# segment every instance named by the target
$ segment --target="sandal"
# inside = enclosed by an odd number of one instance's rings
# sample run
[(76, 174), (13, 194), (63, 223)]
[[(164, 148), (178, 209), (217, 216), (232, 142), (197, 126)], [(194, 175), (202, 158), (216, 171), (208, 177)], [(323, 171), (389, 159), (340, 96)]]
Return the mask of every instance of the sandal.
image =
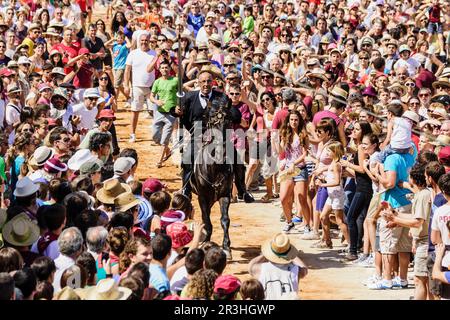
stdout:
[(328, 249), (332, 249), (333, 247), (332, 248), (332, 244), (333, 243), (329, 242), (319, 241), (321, 242), (311, 245), (311, 248)]
[(280, 197), (278, 193), (273, 193), (272, 198), (276, 199)]
[(156, 164), (156, 168), (161, 168), (162, 166), (162, 162), (159, 162)]
[(267, 194), (266, 194), (259, 200), (263, 203), (270, 203), (272, 198), (273, 198), (273, 196), (271, 197)]

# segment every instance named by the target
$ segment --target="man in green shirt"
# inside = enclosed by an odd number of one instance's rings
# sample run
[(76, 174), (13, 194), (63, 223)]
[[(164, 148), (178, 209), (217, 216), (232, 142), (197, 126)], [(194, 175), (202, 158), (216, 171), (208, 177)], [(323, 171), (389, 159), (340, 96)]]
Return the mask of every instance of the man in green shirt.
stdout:
[(170, 114), (170, 110), (176, 106), (177, 100), (177, 95), (176, 97), (178, 83), (178, 79), (169, 75), (171, 69), (170, 66), (170, 62), (164, 61), (160, 64), (159, 68), (161, 75), (153, 84), (151, 92), (150, 100), (158, 107), (154, 114), (153, 129), (153, 140), (158, 144), (162, 146), (162, 151), (160, 159), (157, 165), (158, 168), (162, 166), (162, 162), (165, 156), (169, 154), (170, 151), (168, 146), (176, 118)]

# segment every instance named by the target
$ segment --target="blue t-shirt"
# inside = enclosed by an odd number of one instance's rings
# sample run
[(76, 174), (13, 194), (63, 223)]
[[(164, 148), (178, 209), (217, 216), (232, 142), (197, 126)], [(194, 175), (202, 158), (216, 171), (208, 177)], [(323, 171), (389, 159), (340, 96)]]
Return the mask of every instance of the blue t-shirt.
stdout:
[(194, 15), (191, 13), (189, 13), (188, 16), (187, 20), (187, 24), (191, 25), (193, 28), (195, 37), (196, 37), (198, 32), (203, 25), (205, 21), (205, 17), (204, 16), (200, 14), (198, 15)]
[(430, 218), (430, 222), (428, 226), (429, 244), (428, 248), (428, 252), (432, 252), (435, 251), (435, 247), (431, 241), (431, 221), (433, 220), (434, 212), (440, 207), (447, 203), (447, 201), (442, 193), (440, 193), (435, 196), (431, 208)]
[(394, 208), (398, 208), (412, 203), (406, 198), (406, 194), (411, 193), (407, 189), (398, 187), (399, 182), (402, 181), (403, 182), (408, 181), (408, 177), (410, 168), (414, 165), (415, 158), (417, 155), (417, 151), (414, 146), (414, 154), (393, 154), (388, 156), (383, 163), (385, 172), (390, 171), (396, 171), (396, 176), (395, 187), (391, 189), (385, 191), (382, 195), (382, 200), (387, 202)]
[(164, 270), (161, 266), (154, 264), (150, 264), (149, 268), (150, 274), (150, 283), (154, 288), (160, 292), (162, 292), (170, 290), (170, 282), (167, 276), (165, 269)]
[(117, 44), (119, 43), (115, 42), (112, 48), (113, 58), (114, 58), (113, 65), (115, 70), (125, 69), (126, 65), (126, 61), (129, 51), (129, 50), (126, 45), (126, 41), (121, 44)]

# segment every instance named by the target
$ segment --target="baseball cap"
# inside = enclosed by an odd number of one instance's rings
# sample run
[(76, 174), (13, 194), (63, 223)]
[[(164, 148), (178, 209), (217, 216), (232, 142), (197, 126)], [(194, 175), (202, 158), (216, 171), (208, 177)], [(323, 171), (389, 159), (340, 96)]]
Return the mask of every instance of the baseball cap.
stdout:
[(116, 118), (114, 114), (113, 110), (109, 109), (102, 109), (97, 117), (99, 119), (106, 118), (110, 118), (115, 120)]
[(442, 148), (441, 149), (438, 154), (438, 159), (441, 164), (446, 165), (450, 165), (450, 146), (446, 146)]
[(241, 284), (238, 278), (232, 275), (220, 275), (216, 280), (214, 286), (214, 293), (229, 294), (235, 292), (240, 288)]
[(135, 163), (135, 162), (134, 158), (128, 157), (120, 157), (115, 161), (114, 166), (114, 174), (119, 176), (124, 174), (130, 170)]
[(89, 49), (85, 48), (81, 48), (78, 53), (79, 55), (88, 54), (90, 53)]
[(164, 188), (164, 186), (161, 182), (161, 181), (155, 178), (149, 178), (144, 181), (143, 188), (142, 187), (143, 193), (151, 194), (160, 191)]
[(100, 98), (100, 96), (97, 89), (93, 88), (88, 88), (90, 89), (86, 89), (83, 95), (83, 97), (84, 99), (92, 97), (95, 98)]
[(399, 53), (404, 52), (402, 51), (407, 51), (411, 52), (411, 50), (409, 46), (405, 44), (404, 44), (402, 45), (401, 45), (399, 49)]
[(193, 236), (189, 231), (187, 227), (184, 223), (180, 221), (177, 221), (167, 226), (166, 231), (167, 235), (171, 236), (172, 242), (172, 247), (173, 249), (177, 249), (185, 246), (191, 242), (193, 238)]
[(81, 165), (79, 170), (81, 175), (83, 175), (92, 174), (100, 171), (101, 169), (100, 165), (95, 161), (89, 161), (87, 162), (86, 162)]
[(22, 56), (18, 59), (18, 63), (19, 65), (22, 64), (31, 64), (31, 62), (29, 58), (24, 56)]

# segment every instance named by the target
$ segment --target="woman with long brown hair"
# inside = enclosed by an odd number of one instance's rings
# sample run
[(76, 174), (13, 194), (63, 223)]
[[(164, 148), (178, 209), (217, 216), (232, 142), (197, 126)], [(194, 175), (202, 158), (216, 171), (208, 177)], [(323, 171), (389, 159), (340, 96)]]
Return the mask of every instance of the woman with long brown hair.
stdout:
[(282, 232), (287, 232), (295, 226), (292, 220), (292, 209), (294, 201), (294, 197), (298, 197), (303, 215), (309, 219), (310, 215), (309, 208), (307, 202), (308, 172), (306, 166), (305, 160), (307, 153), (306, 149), (307, 143), (307, 136), (303, 119), (297, 110), (291, 110), (288, 116), (283, 123), (280, 129), (280, 145), (281, 149), (280, 156), (280, 197), (284, 215), (286, 219), (286, 224)]

